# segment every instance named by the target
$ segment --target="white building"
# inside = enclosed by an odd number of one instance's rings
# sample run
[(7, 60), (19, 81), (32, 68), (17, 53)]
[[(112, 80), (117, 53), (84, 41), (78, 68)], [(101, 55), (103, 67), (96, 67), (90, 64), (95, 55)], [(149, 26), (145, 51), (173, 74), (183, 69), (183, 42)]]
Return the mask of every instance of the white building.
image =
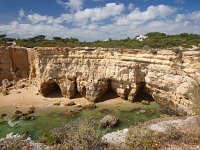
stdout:
[(149, 36), (146, 36), (140, 35), (135, 38), (139, 41), (143, 41), (149, 38), (147, 37)]

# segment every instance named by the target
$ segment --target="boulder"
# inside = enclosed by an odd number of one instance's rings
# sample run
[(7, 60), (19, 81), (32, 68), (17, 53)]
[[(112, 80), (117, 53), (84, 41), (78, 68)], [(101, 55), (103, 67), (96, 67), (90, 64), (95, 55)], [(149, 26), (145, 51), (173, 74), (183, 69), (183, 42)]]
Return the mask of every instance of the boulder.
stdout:
[(1, 119), (3, 119), (8, 115), (4, 113), (2, 114), (1, 115)]
[(6, 120), (0, 120), (0, 125), (4, 125), (7, 124), (8, 121)]
[(4, 96), (9, 95), (9, 93), (8, 89), (4, 89), (3, 88), (2, 93)]
[(0, 87), (0, 93), (2, 93), (3, 89), (3, 87)]
[(84, 108), (94, 109), (97, 108), (96, 104), (92, 102), (84, 106)]
[(141, 104), (142, 103), (144, 105), (149, 105), (151, 103), (147, 100), (142, 100)]
[(79, 115), (79, 111), (75, 110), (66, 110), (65, 113), (66, 116), (69, 117), (73, 117)]
[(61, 103), (59, 102), (53, 104), (56, 106), (60, 106)]
[(113, 127), (118, 125), (119, 123), (120, 122), (118, 117), (111, 115), (106, 115), (102, 120), (101, 118), (100, 124), (99, 122), (100, 127), (104, 128), (107, 127)]
[[(20, 120), (18, 119), (25, 120), (31, 120), (35, 118), (35, 116), (31, 115), (29, 114), (31, 113), (22, 113), (21, 111), (17, 110), (16, 111), (13, 116), (14, 121), (15, 120)], [(32, 112), (33, 112), (33, 111), (32, 110)]]
[(18, 94), (19, 94), (22, 92), (20, 91), (15, 92)]
[(12, 117), (13, 117), (14, 120), (16, 120), (20, 119), (23, 113), (21, 111), (17, 110), (16, 110)]
[(36, 108), (33, 106), (29, 108), (31, 109), (28, 110), (28, 114), (30, 114), (34, 113)]
[(35, 118), (35, 116), (31, 115), (30, 115), (27, 113), (23, 113), (20, 117), (20, 119), (25, 120), (31, 120)]
[(22, 114), (22, 112), (18, 110), (16, 110), (14, 114), (17, 115)]
[(107, 114), (111, 114), (112, 112), (113, 111), (106, 108), (103, 108), (99, 110), (100, 113)]
[(8, 79), (4, 79), (3, 81), (2, 79), (2, 87), (6, 89), (7, 88), (11, 87), (12, 85), (12, 84)]
[(73, 101), (70, 102), (65, 105), (68, 106), (73, 106), (77, 104)]

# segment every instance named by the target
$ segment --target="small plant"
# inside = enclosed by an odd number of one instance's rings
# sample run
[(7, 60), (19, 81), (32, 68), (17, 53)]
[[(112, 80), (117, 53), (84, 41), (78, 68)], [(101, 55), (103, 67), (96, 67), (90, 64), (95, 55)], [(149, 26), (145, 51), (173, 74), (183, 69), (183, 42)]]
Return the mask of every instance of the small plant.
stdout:
[(192, 105), (192, 109), (195, 114), (200, 114), (200, 83), (197, 81), (194, 83), (193, 84), (189, 91), (190, 96), (193, 104)]
[(168, 125), (168, 126), (165, 132), (164, 133), (164, 137), (165, 137), (167, 141), (172, 141), (179, 140), (182, 136), (183, 135), (176, 127), (172, 125)]
[(176, 57), (180, 52), (180, 49), (174, 49), (173, 52), (175, 52)]
[(19, 138), (15, 138), (11, 139), (5, 139), (1, 141), (0, 142), (0, 149), (3, 150), (19, 150), (26, 146), (26, 143), (20, 140), (22, 139)]
[(171, 57), (170, 56), (169, 61), (173, 61), (173, 58)]
[(144, 45), (143, 48), (144, 50), (148, 50), (152, 48), (148, 45)]
[(180, 62), (182, 65), (184, 62), (184, 60), (181, 59)]
[(150, 53), (154, 55), (157, 55), (157, 50), (151, 50)]
[(126, 149), (143, 150), (153, 150), (158, 149), (157, 137), (157, 133), (156, 135), (153, 131), (147, 130), (143, 130), (132, 128), (134, 129), (130, 129), (128, 134), (126, 138), (125, 144)]

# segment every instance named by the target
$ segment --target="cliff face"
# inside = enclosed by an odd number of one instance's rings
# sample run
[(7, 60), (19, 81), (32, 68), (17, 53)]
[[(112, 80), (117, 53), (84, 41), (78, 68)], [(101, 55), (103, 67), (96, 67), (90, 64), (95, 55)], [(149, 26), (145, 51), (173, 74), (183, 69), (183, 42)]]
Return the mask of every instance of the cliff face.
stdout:
[(174, 109), (175, 110), (180, 111), (184, 110), (189, 111), (190, 102), (187, 92), (194, 78), (198, 78), (200, 73), (199, 59), (200, 52), (191, 51), (179, 52), (175, 52), (168, 50), (149, 51), (133, 50), (107, 49), (98, 48), (96, 49), (77, 48), (71, 49), (65, 48), (61, 49), (51, 48), (39, 48), (35, 50), (36, 59), (34, 63), (34, 72), (31, 73), (37, 78), (42, 79), (41, 84), (41, 88), (40, 90), (44, 95), (48, 93), (48, 88), (53, 83), (57, 83), (61, 90), (63, 95), (70, 98), (74, 97), (77, 91), (86, 98), (91, 101), (97, 102), (100, 97), (107, 91), (111, 89), (121, 97), (130, 101), (134, 101), (139, 93), (142, 92), (150, 94), (157, 101), (163, 105)]
[(3, 79), (16, 80), (17, 80), (21, 78), (28, 78), (29, 76), (29, 66), (28, 53), (26, 49), (24, 48), (5, 47), (4, 47), (0, 47), (0, 85)]
[(72, 98), (76, 95), (77, 91), (89, 101), (98, 102), (99, 98), (108, 91), (111, 90), (124, 99), (134, 102), (140, 93), (146, 93), (150, 95), (158, 102), (164, 106), (169, 107), (179, 112), (190, 112), (190, 106), (191, 102), (188, 95), (188, 90), (193, 80), (200, 78), (200, 51), (183, 51), (159, 50), (155, 51), (116, 49), (90, 48), (36, 48), (34, 49), (28, 49), (30, 68), (30, 79), (37, 79), (40, 83), (40, 92), (45, 96), (49, 94), (52, 91), (60, 89), (63, 96)]

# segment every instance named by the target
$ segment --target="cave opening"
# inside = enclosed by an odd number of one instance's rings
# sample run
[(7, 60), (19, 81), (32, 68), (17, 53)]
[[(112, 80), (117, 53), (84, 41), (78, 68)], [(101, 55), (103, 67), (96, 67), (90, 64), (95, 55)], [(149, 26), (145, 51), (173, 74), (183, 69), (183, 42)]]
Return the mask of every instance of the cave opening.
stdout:
[(53, 98), (58, 98), (63, 97), (62, 94), (61, 90), (58, 84), (54, 81), (50, 81), (43, 83), (41, 86), (41, 92), (44, 97)]
[(132, 101), (137, 102), (147, 101), (150, 102), (155, 101), (151, 94), (150, 94), (148, 89), (146, 87), (146, 83), (144, 82), (140, 82), (138, 83), (137, 84), (136, 89), (136, 93), (134, 97), (134, 100)]
[(81, 92), (78, 91), (77, 87), (76, 85), (76, 89), (75, 94), (73, 98), (73, 99), (85, 97), (86, 95), (86, 88), (84, 86)]
[(76, 79), (74, 83), (75, 85), (75, 95), (74, 95), (73, 99), (85, 97), (86, 95), (86, 90), (85, 85), (82, 89), (82, 91), (79, 91), (78, 88), (77, 81)]
[(111, 84), (111, 80), (109, 80), (108, 83), (108, 90), (104, 93), (103, 94), (99, 99), (98, 101), (101, 102), (113, 99), (118, 98), (120, 97), (114, 92), (114, 91)]

